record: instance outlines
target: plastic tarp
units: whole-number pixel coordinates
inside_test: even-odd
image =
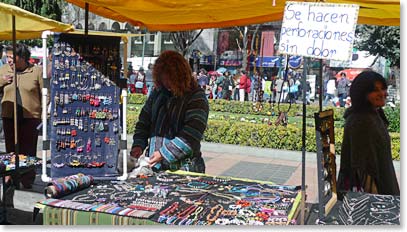
[[[175,31],[190,30],[204,28],[216,28],[255,24],[274,21],[282,21],[286,1],[280,0],[201,0],[174,0],[170,1],[156,0],[66,0],[66,1],[85,9],[85,2],[89,4],[89,11],[101,16],[116,20],[122,22],[127,22],[135,26],[147,27],[150,31]],[[400,1],[396,0],[326,0],[325,3],[356,4],[360,6],[357,24],[368,24],[394,26],[400,25]]]
[[[47,30],[55,32],[66,32],[70,31],[74,29],[72,25],[65,24],[60,22],[37,15],[27,11],[15,6],[3,3],[0,3],[0,40],[12,40],[12,16],[15,15],[16,35],[16,39],[20,40],[22,39],[26,39],[41,38],[42,32]]]

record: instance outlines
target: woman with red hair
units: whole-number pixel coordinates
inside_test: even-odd
[[[149,164],[155,171],[164,170],[181,170],[204,173],[205,171],[205,166],[200,149],[204,131],[206,129],[209,110],[209,105],[203,89],[198,86],[197,80],[193,78],[191,69],[188,63],[180,53],[173,51],[164,51],[155,62],[153,72],[154,89],[148,98],[139,116],[139,120],[136,125],[132,148],[130,154],[132,157],[139,158],[146,149],[145,156],[150,157]]]

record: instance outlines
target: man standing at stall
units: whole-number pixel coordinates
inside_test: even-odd
[[[15,59],[16,63],[13,62],[13,46],[6,47],[7,60],[8,64],[4,65],[0,68],[0,86],[4,91],[4,95],[2,99],[2,114],[6,147],[6,152],[10,153],[15,151],[15,140],[14,136],[15,132],[14,123],[14,99],[16,94],[13,82],[17,81],[17,91],[18,140],[20,153],[29,156],[36,156],[37,148],[38,132],[37,128],[41,121],[41,91],[43,87],[42,66],[35,66],[29,63],[29,59],[31,54],[29,48],[23,44],[16,44],[16,55]],[[21,182],[24,188],[31,189],[36,175],[35,170],[31,170],[21,176]],[[14,69],[16,69],[17,77],[14,77]],[[10,179],[8,176],[5,183],[9,183]]]

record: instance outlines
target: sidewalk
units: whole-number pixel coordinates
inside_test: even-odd
[[[302,153],[299,151],[290,151],[262,148],[243,146],[202,142],[201,150],[206,164],[206,174],[218,176],[228,176],[275,182],[275,184],[294,185],[301,185],[302,174]],[[14,197],[14,205],[16,209],[29,212],[33,211],[34,204],[39,201],[44,199],[43,191],[47,184],[41,181],[40,174],[40,168],[37,172],[37,177],[32,190],[16,190]],[[316,153],[307,152],[305,166],[305,184],[307,187],[306,191],[307,197],[306,202],[311,203],[318,203],[317,182],[317,172]],[[400,161],[394,161],[395,170],[400,184]],[[37,156],[41,158],[41,139],[39,139]],[[131,136],[128,136],[128,148],[130,148],[132,141]],[[0,141],[0,151],[4,151],[4,142]],[[336,159],[337,165],[338,171],[340,158],[338,155]]]

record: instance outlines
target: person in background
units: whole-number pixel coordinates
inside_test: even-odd
[[[276,103],[283,102],[284,99],[283,94],[283,84],[284,82],[283,78],[281,78],[275,77],[278,79],[275,81],[276,95],[275,101]]]
[[[127,81],[128,87],[128,92],[131,93],[135,93],[136,91],[135,85],[136,79],[137,74],[136,76],[136,74],[131,67],[130,67],[127,74],[129,77]]]
[[[198,84],[202,89],[206,89],[206,85],[210,84],[209,83],[209,82],[206,70],[205,69],[201,69],[199,73],[197,78],[198,82]]]
[[[223,73],[221,73],[220,76],[218,76],[215,83],[217,87],[216,94],[216,98],[221,99],[222,99],[222,95],[223,85],[224,78],[225,78]]]
[[[336,81],[334,76],[331,76],[328,82],[327,81],[326,90],[326,95],[323,104],[325,107],[328,103],[328,101],[332,101],[333,106],[337,106],[336,105],[334,101],[336,88]]]
[[[289,87],[288,92],[288,102],[294,104],[296,104],[296,96],[298,91],[298,87],[296,83],[295,78],[292,76],[291,76],[288,82]]]
[[[148,90],[147,96],[149,96],[154,86],[154,84],[152,74],[153,64],[151,63],[148,64],[148,69],[145,74],[146,85]]]
[[[254,103],[255,102],[259,100],[259,94],[262,88],[261,83],[261,75],[258,74],[256,70],[253,74],[252,80],[251,84],[252,82],[251,89],[252,87],[251,97],[252,95],[251,99]]]
[[[217,76],[216,74],[212,74],[210,77],[209,84],[211,88],[211,97],[212,95],[211,99],[213,99],[213,100],[217,98],[217,86],[216,82],[217,80]]]
[[[241,71],[241,76],[239,80],[239,93],[240,101],[243,102],[249,97],[246,97],[247,93],[246,89],[249,88],[250,91],[250,86],[247,85],[248,81],[249,78],[247,77],[245,69]]]
[[[31,54],[29,48],[25,45],[20,43],[16,45],[16,63],[13,62],[13,46],[6,47],[7,58],[8,64],[4,65],[0,68],[0,86],[4,91],[4,95],[2,99],[2,114],[6,147],[6,153],[15,152],[14,129],[14,99],[16,94],[13,82],[17,81],[18,88],[19,92],[17,93],[21,98],[21,103],[17,104],[18,126],[18,141],[21,154],[36,157],[37,149],[38,132],[37,128],[41,121],[41,91],[43,87],[42,66],[34,66],[28,62]],[[24,188],[31,189],[36,175],[35,170],[31,170],[21,175],[21,182]],[[10,182],[11,178],[7,176],[6,183]],[[14,68],[17,72],[17,77],[14,77]]]
[[[233,100],[238,101],[239,101],[239,86],[240,78],[241,76],[239,72],[235,72],[237,73],[233,76],[234,89],[233,87],[232,93],[233,97],[232,95]]]
[[[310,81],[307,80],[306,83],[305,87],[306,93],[306,104],[309,105],[311,104],[311,99],[310,101],[311,93],[311,86]]]
[[[340,77],[337,81],[337,89],[339,101],[340,107],[344,107],[345,106],[345,102],[347,97],[349,85],[350,84],[348,79],[346,77],[346,73],[341,73]]]
[[[233,79],[231,75],[230,76],[230,71],[225,71],[224,74],[224,78],[222,84],[221,83],[222,89],[222,98],[228,100],[232,99],[231,98],[232,92],[234,85]]]
[[[395,195],[401,195],[392,160],[391,147],[391,140],[387,128],[389,123],[383,111],[382,107],[386,105],[387,91],[387,85],[385,79],[379,74],[373,71],[364,71],[355,78],[350,89],[350,94],[352,106],[346,110],[344,115],[345,121],[339,173],[338,177],[337,186],[338,193],[341,193],[340,197],[348,191],[366,192],[374,194]]]
[[[158,58],[155,63],[153,71],[153,78],[155,87],[142,109],[135,127],[135,131],[130,155],[135,158],[139,158],[146,149],[145,156],[149,158],[149,165],[154,171],[165,170],[182,170],[203,173],[205,172],[205,164],[200,149],[204,131],[206,129],[209,111],[209,104],[203,89],[199,87],[197,81],[193,78],[191,69],[188,63],[181,54],[175,51],[164,51]]]
[[[262,85],[261,83],[262,98],[264,101],[271,102],[272,96],[272,94],[271,89],[273,88],[272,85],[272,81],[269,80],[267,75],[264,75],[261,81]]]
[[[144,69],[143,67],[140,67],[138,72],[136,76],[135,83],[135,93],[142,93],[143,95],[143,89],[146,82],[145,76]]]

